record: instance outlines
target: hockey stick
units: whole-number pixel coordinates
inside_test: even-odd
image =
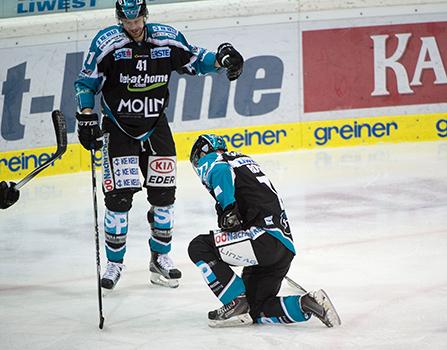
[[[94,160],[95,150],[90,150],[91,160],[91,167],[92,187],[93,203],[94,215],[95,235],[96,257],[97,279],[98,300],[99,314],[99,328],[103,329],[104,320],[103,313],[102,298],[102,294],[100,276],[101,267],[100,264],[100,255],[99,240],[98,217],[98,209],[96,191],[97,193],[96,176],[96,170]]]
[[[56,136],[57,144],[57,149],[55,153],[45,162],[35,169],[13,187],[17,190],[19,190],[32,179],[42,171],[49,166],[58,158],[65,153],[67,146],[67,133],[66,122],[64,116],[62,112],[58,110],[54,110],[52,113],[52,118]]]
[[[308,293],[307,292],[307,290],[301,286],[289,277],[287,276],[285,276],[285,278],[288,283],[291,287],[295,288],[300,292],[304,294]]]

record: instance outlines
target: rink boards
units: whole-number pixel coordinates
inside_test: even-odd
[[[367,145],[387,142],[434,141],[447,138],[447,117],[442,114],[402,116],[380,118],[347,119],[335,121],[313,122],[270,125],[261,127],[255,126],[249,126],[242,128],[226,128],[218,131],[226,140],[228,148],[237,151],[252,154],[278,152],[301,149],[311,149],[323,147],[337,147]],[[2,169],[2,178],[13,179],[21,178],[51,157],[55,150],[54,146],[30,150],[5,152],[0,159],[0,165]],[[90,153],[86,151],[78,144],[70,144],[64,156],[53,163],[46,171],[47,175],[70,173],[90,169]],[[216,132],[215,130],[174,133],[176,143],[178,160],[188,160],[191,146],[199,134],[206,132]],[[97,151],[96,165],[101,166],[101,154]]]
[[[290,1],[278,0],[274,9],[261,6],[262,2],[230,9],[217,0],[211,10],[200,2],[188,4],[197,16],[196,20],[184,21],[186,8],[162,12],[170,6],[151,6],[152,17],[173,25],[184,33],[192,44],[214,49],[219,42],[231,41],[245,57],[244,73],[237,81],[229,83],[224,74],[201,77],[172,75],[170,85],[170,104],[166,113],[175,136],[179,161],[187,159],[191,145],[200,133],[211,132],[223,134],[231,150],[249,153],[264,153],[303,149],[365,145],[387,142],[407,142],[445,140],[447,136],[447,48],[443,43],[447,41],[447,9],[438,3],[408,6],[376,7],[343,9],[303,8]],[[55,149],[55,139],[50,120],[50,111],[60,108],[66,116],[69,146],[65,155],[41,175],[47,175],[88,170],[89,154],[81,149],[76,136],[75,105],[73,86],[91,39],[98,29],[114,23],[113,10],[95,11],[95,21],[91,20],[92,13],[58,15],[24,22],[17,19],[9,24],[0,23],[0,55],[2,59],[0,70],[0,107],[1,117],[0,140],[0,180],[20,178],[47,159]],[[22,36],[14,37],[19,30]]]

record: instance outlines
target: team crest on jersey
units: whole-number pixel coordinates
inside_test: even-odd
[[[115,51],[113,54],[115,61],[117,61],[123,59],[132,59],[132,49],[128,48],[123,48]]]
[[[151,52],[151,59],[154,59],[167,58],[171,56],[171,49],[168,47],[160,47],[152,49],[151,48],[150,54]]]
[[[283,227],[287,234],[288,232],[289,234],[290,228],[287,216],[285,212],[286,211],[283,211],[280,216],[280,223],[282,227]]]

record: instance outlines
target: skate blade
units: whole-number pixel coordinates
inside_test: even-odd
[[[249,313],[245,313],[247,314],[243,314],[236,316],[232,317],[226,320],[208,320],[209,322],[208,323],[209,327],[214,328],[235,327],[251,325],[253,321]]]
[[[176,288],[180,285],[178,279],[168,279],[163,276],[163,275],[153,272],[151,272],[150,281],[153,284],[163,286],[163,287]]]
[[[103,287],[102,285],[101,288],[101,292],[103,297],[107,297],[108,295],[112,294],[113,291],[116,286],[116,283],[111,289]]]
[[[112,293],[112,289],[106,289],[102,288],[102,296],[106,298],[107,297]]]
[[[318,303],[322,306],[323,306],[326,311],[325,323],[324,321],[323,321],[327,327],[331,328],[332,327],[341,325],[341,320],[335,308],[330,299],[324,290],[319,290],[320,296],[316,299]],[[319,300],[321,296],[322,300]]]
[[[303,295],[307,293],[306,289],[305,289],[300,285],[293,280],[287,276],[285,276],[285,280],[286,280],[289,286],[295,289],[296,289],[299,294],[299,295]]]

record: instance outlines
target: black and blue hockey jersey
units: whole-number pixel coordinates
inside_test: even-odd
[[[292,236],[283,203],[273,185],[255,161],[250,156],[234,152],[217,153],[213,152],[204,156],[198,161],[198,165],[195,169],[201,180],[222,210],[236,203],[242,218],[242,228],[260,227],[279,240],[291,251],[295,253]]]
[[[194,75],[199,75],[215,72],[219,69],[215,67],[215,53],[189,44],[182,33],[170,26],[152,23],[145,26],[145,34],[143,42],[136,42],[128,36],[122,26],[118,25],[111,26],[99,32],[92,41],[91,45],[78,78],[75,83],[76,96],[79,110],[94,108],[95,94],[102,92],[101,105],[104,116],[110,118],[123,132],[136,139],[145,140],[149,137],[157,121],[167,106],[169,97],[168,84],[172,71]]]

